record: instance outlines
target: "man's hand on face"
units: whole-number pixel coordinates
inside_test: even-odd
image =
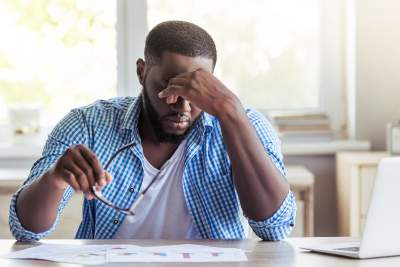
[[[232,108],[236,108],[240,103],[239,99],[220,81],[211,73],[202,69],[191,72],[183,73],[169,80],[168,86],[157,95],[161,98],[166,98],[166,102],[170,104],[177,102],[179,96],[206,112],[217,117],[224,112],[229,112]]]

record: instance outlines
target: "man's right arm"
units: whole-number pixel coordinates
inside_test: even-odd
[[[58,208],[60,205],[65,190],[53,188],[47,181],[50,174],[46,172],[44,175],[22,190],[19,194],[16,205],[17,215],[22,226],[26,229],[36,234],[44,232],[51,228],[55,221],[58,213]]]
[[[17,240],[37,240],[46,236],[53,230],[64,207],[74,191],[80,191],[84,192],[87,198],[92,198],[89,192],[89,187],[96,182],[100,185],[110,182],[110,176],[103,173],[99,162],[94,154],[83,144],[87,144],[87,135],[85,131],[86,127],[83,122],[82,115],[79,111],[72,111],[60,121],[49,136],[43,151],[42,157],[36,162],[32,168],[29,176],[22,186],[12,197],[9,214],[9,224],[11,232]]]
[[[86,198],[90,200],[94,198],[89,188],[96,184],[102,186],[110,182],[110,176],[105,174],[97,157],[90,149],[83,145],[77,145],[67,149],[65,153],[58,159],[55,165],[46,172],[37,180],[20,192],[17,202],[17,215],[23,227],[35,233],[40,233],[49,229],[55,222],[62,197],[68,186],[72,187],[75,192],[80,192],[84,193]]]

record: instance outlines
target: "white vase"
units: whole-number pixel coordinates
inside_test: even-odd
[[[39,107],[20,106],[16,107],[10,107],[8,111],[8,115],[12,133],[13,144],[26,144],[35,143],[38,139],[40,135],[40,116],[41,110]]]

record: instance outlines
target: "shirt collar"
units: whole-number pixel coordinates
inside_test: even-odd
[[[202,129],[203,128],[210,128],[210,130],[213,126],[213,116],[203,111],[198,119],[199,122],[198,122]]]
[[[137,97],[133,100],[133,101],[129,106],[126,113],[125,114],[121,127],[121,129],[126,130],[138,131],[138,124],[141,111],[142,107],[142,99],[141,95]]]

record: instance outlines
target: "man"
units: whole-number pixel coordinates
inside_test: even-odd
[[[143,88],[138,98],[126,97],[97,102],[85,107],[74,109],[60,121],[49,136],[41,158],[33,165],[29,177],[12,198],[9,217],[10,229],[17,240],[35,240],[45,237],[54,229],[65,205],[74,192],[82,192],[85,196],[83,207],[83,218],[75,238],[97,239],[108,238],[211,239],[241,239],[246,237],[245,228],[248,222],[256,234],[264,240],[280,240],[286,237],[293,227],[296,208],[293,195],[284,176],[285,172],[279,141],[271,126],[262,115],[252,109],[245,110],[237,97],[220,81],[213,74],[217,56],[214,42],[207,32],[192,23],[177,21],[169,21],[157,25],[147,36],[145,47],[145,60],[137,59],[137,76]],[[90,188],[96,184],[104,196],[118,207],[129,208],[151,182],[141,203],[135,207],[135,216],[128,216],[96,199]],[[116,155],[113,163],[104,171],[103,166],[120,147],[133,142],[133,146]]]

